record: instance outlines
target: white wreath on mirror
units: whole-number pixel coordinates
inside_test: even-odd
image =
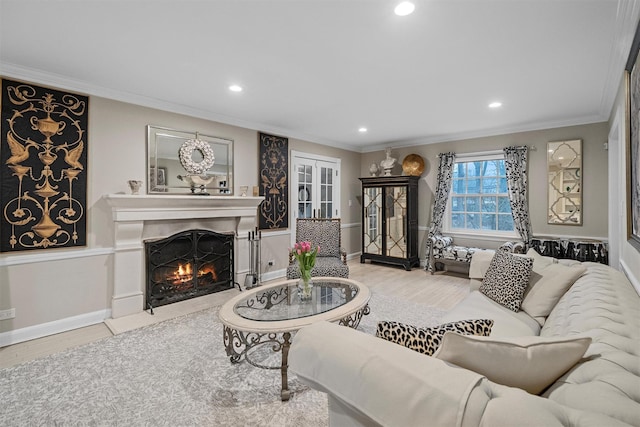
[[[197,139],[190,139],[183,143],[179,150],[179,158],[182,165],[187,172],[191,174],[203,174],[214,165],[215,158],[214,152],[209,143],[205,141]],[[201,162],[194,162],[193,157],[193,152],[198,149],[204,158]]]

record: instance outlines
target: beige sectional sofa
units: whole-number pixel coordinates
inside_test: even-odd
[[[546,374],[566,352],[556,343],[581,337],[588,339],[586,352],[569,370],[556,379],[538,395],[497,383],[478,373],[434,357],[430,357],[362,332],[328,323],[319,323],[299,331],[294,339],[289,358],[290,368],[305,383],[328,394],[330,424],[337,426],[607,426],[640,425],[640,296],[622,273],[602,264],[582,263],[586,270],[560,298],[546,318],[533,318],[524,311],[514,312],[494,302],[475,289],[481,278],[472,279],[472,289],[467,297],[444,317],[441,322],[468,319],[491,319],[495,322],[489,338],[473,338],[477,349],[488,344],[479,340],[524,343],[552,343],[543,347],[542,360],[535,361],[529,351],[539,347],[517,347],[524,355],[504,364],[503,354],[496,354],[494,368],[499,373],[535,371]],[[462,355],[473,360],[476,350]],[[472,267],[470,273],[478,274],[484,269]],[[577,262],[560,260],[561,264],[573,264]]]

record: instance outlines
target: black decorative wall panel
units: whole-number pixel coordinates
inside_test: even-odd
[[[2,207],[0,229],[0,251],[4,252],[86,246],[86,218],[88,97],[2,78],[0,157],[0,202]]]
[[[260,157],[260,168],[259,172],[260,180],[259,195],[266,197],[259,207],[259,228],[263,230],[288,229],[288,138],[259,133]]]

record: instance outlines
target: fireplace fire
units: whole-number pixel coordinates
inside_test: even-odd
[[[233,248],[234,234],[222,234],[206,230],[190,230],[175,234],[167,238],[150,242],[145,242],[147,270],[146,307],[152,310],[156,307],[228,289],[233,288]]]
[[[167,276],[165,279],[173,285],[179,287],[182,285],[184,288],[184,284],[189,284],[194,280],[192,263],[180,264],[179,262],[177,270]],[[196,277],[198,282],[208,280],[213,282],[217,281],[217,275],[213,266],[206,265],[197,270]]]

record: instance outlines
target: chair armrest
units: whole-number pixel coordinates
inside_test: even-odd
[[[436,235],[431,237],[432,247],[435,248],[440,249],[445,248],[452,245],[453,243],[453,238],[449,236]]]
[[[524,242],[518,241],[519,242],[511,241],[507,241],[500,246],[499,249],[508,252],[516,254],[524,254],[525,252],[525,246]]]

